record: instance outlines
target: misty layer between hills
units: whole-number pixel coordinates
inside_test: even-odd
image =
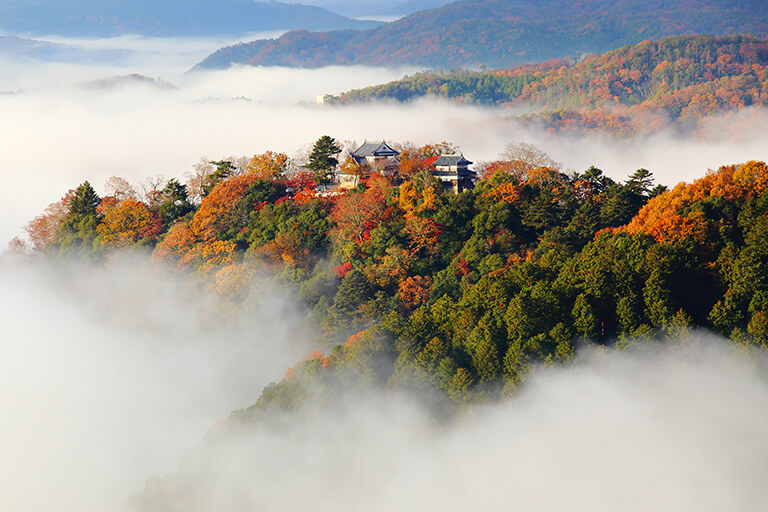
[[[305,411],[276,427],[267,421],[237,435],[209,443],[188,456],[178,474],[164,482],[185,497],[183,510],[373,510],[496,510],[509,509],[597,511],[759,510],[768,493],[761,481],[767,464],[768,444],[762,432],[767,417],[768,395],[764,355],[754,357],[703,333],[669,346],[637,345],[623,352],[581,350],[581,362],[570,368],[539,369],[524,391],[506,402],[480,407],[454,419],[442,420],[428,413],[423,401],[404,395],[362,396],[335,409]],[[149,483],[145,510],[155,510],[159,483]]]
[[[269,150],[295,154],[325,133],[351,145],[377,139],[424,144],[445,141],[453,142],[474,162],[493,161],[509,142],[532,142],[570,169],[583,170],[594,164],[609,176],[621,179],[641,166],[652,171],[659,182],[668,185],[697,177],[704,169],[751,159],[768,160],[768,116],[763,109],[749,109],[724,118],[712,119],[697,137],[663,132],[648,137],[618,140],[596,136],[559,136],[523,128],[507,119],[516,111],[427,100],[406,105],[374,104],[339,109],[314,104],[315,97],[402,77],[409,70],[372,68],[327,68],[316,70],[296,70],[277,68],[233,68],[229,70],[185,75],[185,53],[173,54],[168,41],[156,59],[148,58],[144,65],[95,66],[9,61],[0,74],[0,90],[16,93],[0,95],[0,104],[5,122],[0,125],[0,137],[6,144],[0,158],[0,177],[5,194],[0,206],[0,248],[20,232],[22,226],[68,190],[88,179],[98,189],[110,176],[120,176],[135,183],[156,175],[181,178],[200,160],[250,156]],[[135,72],[165,80],[180,89],[154,88],[140,82],[102,90],[84,89],[80,84]],[[194,52],[200,43],[186,42],[181,46]],[[150,55],[141,40],[129,42]]]
[[[48,511],[102,511],[114,509],[141,486],[149,475],[173,470],[184,450],[198,443],[210,426],[233,410],[254,400],[267,383],[280,377],[284,370],[311,347],[302,325],[308,314],[288,293],[272,285],[267,277],[259,286],[259,295],[242,309],[233,310],[218,302],[214,294],[188,276],[178,276],[133,257],[113,261],[105,268],[94,268],[75,263],[54,265],[18,263],[0,258],[0,321],[4,327],[0,341],[0,402],[4,407],[0,426],[0,478],[4,483],[0,498],[1,510]]]
[[[328,409],[310,408],[237,428],[217,427],[207,441],[181,458],[183,451],[197,445],[214,420],[255,401],[267,381],[279,379],[284,369],[309,348],[310,333],[300,330],[306,314],[289,296],[264,280],[242,315],[223,315],[214,298],[196,282],[134,259],[116,260],[101,270],[77,264],[51,267],[24,264],[5,259],[0,267],[3,332],[0,373],[4,418],[0,425],[1,473],[6,489],[0,497],[0,508],[7,510],[118,511],[151,475],[174,474],[149,480],[142,499],[131,502],[153,511],[169,487],[185,496],[184,510],[314,509],[319,510],[498,510],[512,505],[540,510],[758,510],[768,497],[762,478],[768,466],[768,445],[763,432],[768,416],[767,357],[700,333],[664,346],[638,342],[623,351],[582,349],[577,364],[563,368],[539,368],[522,391],[504,402],[476,407],[459,415],[433,414],[428,399],[393,392],[352,397]]]

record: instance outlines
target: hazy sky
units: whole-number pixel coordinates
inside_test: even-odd
[[[475,162],[495,159],[508,142],[533,142],[571,169],[582,170],[593,164],[619,180],[641,166],[651,170],[661,182],[669,185],[702,176],[708,168],[755,159],[768,159],[768,117],[763,110],[753,110],[719,122],[728,124],[727,129],[714,129],[707,139],[672,137],[666,133],[635,140],[614,140],[595,137],[560,137],[523,130],[504,119],[514,112],[503,109],[466,106],[428,100],[408,105],[372,105],[341,108],[314,105],[316,96],[396,79],[415,70],[368,68],[329,68],[310,70],[275,68],[244,68],[189,74],[184,73],[203,55],[224,41],[143,39],[134,37],[84,43],[94,48],[127,48],[132,51],[125,61],[103,66],[31,62],[0,62],[0,91],[22,92],[0,95],[0,108],[4,121],[0,126],[3,149],[0,153],[0,248],[21,231],[22,226],[68,190],[89,179],[100,193],[104,181],[115,174],[136,183],[150,176],[180,177],[202,158],[217,159],[232,156],[250,156],[268,149],[293,153],[326,133],[343,142],[383,139],[421,144],[446,140],[458,144],[468,158]],[[138,86],[96,92],[77,85],[87,81],[135,72],[167,80],[180,88],[170,91]]]

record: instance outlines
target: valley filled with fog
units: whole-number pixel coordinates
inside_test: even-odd
[[[186,456],[210,485],[193,510],[280,509],[360,510],[501,509],[511,493],[522,508],[592,510],[756,510],[768,497],[759,477],[765,472],[768,448],[763,432],[768,404],[765,358],[735,349],[706,333],[693,332],[678,347],[641,346],[616,354],[581,346],[581,363],[571,368],[535,368],[529,388],[502,404],[482,406],[449,421],[424,411],[418,396],[363,397],[338,410],[307,412],[288,429],[260,428],[212,453],[202,450]],[[139,186],[147,177],[183,178],[198,162],[277,151],[300,158],[317,138],[327,134],[349,147],[366,139],[425,144],[448,140],[475,163],[495,160],[509,142],[532,142],[569,170],[582,171],[593,164],[618,181],[643,166],[664,186],[692,180],[721,165],[768,159],[768,112],[757,107],[709,121],[695,133],[662,133],[635,139],[559,135],[523,129],[509,118],[519,111],[427,99],[410,104],[319,105],[315,98],[400,78],[416,69],[330,67],[318,69],[246,68],[190,73],[189,69],[212,50],[235,41],[125,37],[111,40],[50,40],[96,51],[120,51],[115,61],[55,62],[0,58],[0,250],[50,203],[88,179],[101,194],[105,180],[118,175]],[[278,379],[313,346],[311,313],[291,293],[264,276],[254,300],[226,316],[214,293],[190,276],[167,272],[139,258],[112,259],[105,269],[72,264],[19,263],[10,257],[0,260],[0,302],[3,306],[0,367],[2,478],[9,490],[0,493],[0,510],[115,511],[152,476],[172,473],[187,450],[196,446],[216,421],[255,402],[265,385]],[[157,80],[112,79],[135,73]]]
[[[98,190],[110,176],[121,176],[134,183],[159,175],[180,178],[202,158],[248,157],[269,149],[295,155],[325,133],[348,143],[379,139],[420,144],[444,141],[455,143],[474,162],[495,160],[508,142],[533,142],[568,169],[583,170],[593,164],[617,180],[642,167],[652,170],[658,182],[669,185],[703,175],[708,168],[768,157],[768,115],[761,109],[748,109],[727,118],[711,121],[711,129],[687,136],[664,133],[641,139],[614,139],[597,137],[565,137],[524,130],[507,119],[514,111],[428,100],[406,105],[383,104],[336,108],[315,104],[316,97],[397,79],[415,69],[400,69],[336,67],[316,69],[234,68],[224,71],[186,73],[197,62],[224,41],[187,39],[173,40],[127,37],[108,40],[68,41],[73,45],[126,52],[113,63],[82,64],[0,59],[0,107],[5,121],[0,128],[4,149],[0,154],[0,181],[5,199],[0,206],[0,246],[19,234],[23,225],[70,189],[88,179]],[[136,73],[168,82],[177,88],[157,87],[143,83],[93,84],[97,81]]]

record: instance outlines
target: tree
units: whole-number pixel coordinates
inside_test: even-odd
[[[212,161],[208,163],[216,166],[215,170],[205,178],[202,184],[202,197],[206,197],[217,185],[231,175],[236,169],[230,160],[222,160],[220,161]]]
[[[96,230],[100,217],[97,209],[100,203],[100,198],[87,180],[76,189],[69,203],[69,211],[58,227],[55,235],[49,246],[58,251],[60,255],[71,254],[94,255],[98,244],[93,244],[97,236]]]
[[[253,174],[246,174],[233,177],[219,184],[204,198],[199,209],[195,214],[190,224],[191,228],[196,235],[205,239],[212,239],[218,234],[237,227],[242,223],[241,213],[238,207],[242,199],[254,183],[260,180]]]
[[[161,193],[161,201],[158,207],[158,212],[162,218],[163,222],[166,226],[170,226],[174,221],[186,215],[194,209],[189,200],[186,186],[182,184],[176,179],[169,179]]]
[[[288,169],[289,157],[284,153],[275,153],[271,151],[267,151],[259,155],[254,155],[246,167],[246,172],[255,174],[261,179],[270,180],[283,179]]]
[[[97,213],[97,208],[100,202],[100,198],[88,181],[86,181],[76,189],[69,205],[69,216],[86,216],[91,215],[95,216]]]
[[[162,222],[158,214],[149,210],[144,203],[131,199],[127,199],[114,208],[110,209],[105,215],[102,222],[98,225],[97,230],[101,236],[103,243],[118,249],[127,247],[141,241],[146,238],[151,240],[159,234],[162,229]]]
[[[70,202],[74,194],[74,190],[69,190],[60,200],[49,205],[42,214],[36,217],[25,226],[25,230],[32,245],[34,251],[42,251],[48,243],[54,240],[57,231],[69,212]]]
[[[328,184],[331,180],[329,174],[339,162],[334,156],[340,153],[342,149],[334,139],[327,135],[325,135],[316,141],[308,158],[308,163],[304,166],[315,173],[317,183],[322,184]]]

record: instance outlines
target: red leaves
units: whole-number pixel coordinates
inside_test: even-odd
[[[464,275],[465,275],[469,274],[470,270],[468,262],[463,258],[465,257],[460,256],[457,262],[457,267],[460,273]]]
[[[345,262],[340,265],[334,268],[334,272],[339,279],[341,279],[349,273],[353,268],[351,262]]]

